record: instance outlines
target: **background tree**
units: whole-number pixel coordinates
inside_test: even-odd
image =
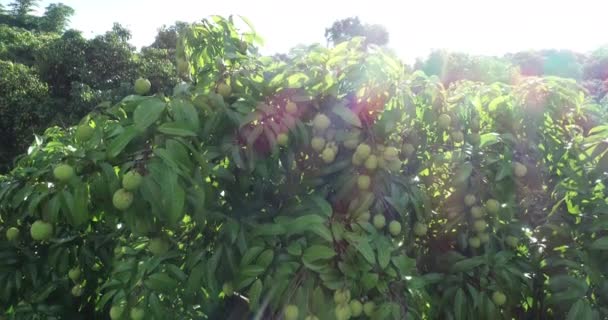
[[[63,32],[68,25],[71,17],[75,13],[74,9],[68,6],[61,3],[52,3],[46,7],[46,10],[43,17],[41,17],[40,22],[40,30],[46,32],[50,32],[59,33]]]
[[[0,115],[0,172],[5,171],[18,152],[23,152],[26,146],[30,144],[35,133],[39,133],[40,127],[49,125],[45,120],[49,119],[52,112],[49,105],[49,94],[47,86],[32,69],[24,65],[0,60]]]
[[[325,36],[328,42],[335,44],[333,45],[352,39],[352,38],[361,36],[366,38],[366,42],[368,43],[382,46],[387,44],[389,40],[389,34],[383,26],[375,24],[374,25],[362,24],[358,17],[351,17],[341,20],[335,21],[331,27],[325,30]]]

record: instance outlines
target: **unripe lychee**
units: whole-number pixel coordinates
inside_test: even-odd
[[[216,90],[218,94],[225,98],[229,97],[232,91],[232,90],[231,86],[223,82],[218,84]]]
[[[133,191],[137,189],[141,185],[142,181],[142,177],[138,172],[134,171],[129,171],[123,176],[122,183],[123,188],[129,191]]]
[[[370,186],[371,182],[371,178],[367,175],[360,175],[357,180],[357,185],[360,191],[361,190],[368,190]]]
[[[322,153],[321,156],[322,160],[327,164],[331,163],[335,160],[336,154],[333,148],[325,148]]]
[[[87,124],[82,124],[77,127],[75,134],[76,139],[83,142],[91,139],[94,133],[94,128]]]
[[[53,227],[50,223],[40,220],[38,220],[33,223],[31,227],[30,232],[32,239],[36,240],[37,241],[44,241],[49,240],[52,235],[53,231]]]
[[[320,113],[315,116],[315,117],[313,121],[313,127],[319,132],[324,132],[331,124],[331,120],[324,114]]]
[[[366,169],[370,171],[374,171],[378,166],[378,160],[376,156],[374,155],[370,155],[365,161],[365,165]]]
[[[75,174],[74,169],[69,165],[65,164],[61,164],[57,166],[56,166],[53,171],[54,176],[58,181],[62,182],[66,182],[70,180],[74,175]]]
[[[389,223],[389,231],[392,236],[396,236],[400,234],[401,232],[402,227],[400,222],[394,220]]]
[[[486,209],[490,214],[494,214],[498,213],[500,207],[500,203],[496,200],[494,199],[490,199],[486,201],[486,206],[485,204]]]
[[[319,152],[320,152],[324,149],[326,141],[325,140],[323,137],[316,136],[311,139],[311,148],[316,151]]]
[[[10,227],[6,232],[6,237],[8,241],[14,241],[18,238],[20,231],[15,227]]]
[[[515,176],[520,178],[525,176],[527,173],[527,167],[521,163],[517,162],[513,163],[514,171]]]
[[[475,248],[479,248],[481,245],[481,240],[477,237],[470,237],[468,241],[470,247]]]
[[[118,209],[119,210],[123,211],[129,208],[131,205],[133,201],[133,194],[129,191],[125,189],[118,189],[114,194],[112,200],[114,207]]]
[[[286,104],[285,109],[287,113],[293,114],[297,113],[298,109],[296,104],[293,102],[290,101]]]
[[[428,229],[426,225],[419,222],[416,222],[413,229],[416,236],[423,236],[427,233]]]
[[[385,227],[386,223],[386,219],[384,215],[382,214],[375,214],[373,218],[373,224],[376,229],[381,229]]]
[[[437,122],[439,128],[444,130],[449,128],[451,121],[451,117],[447,114],[441,114],[438,118]]]
[[[360,159],[365,160],[370,156],[371,152],[371,147],[367,144],[363,143],[358,145],[355,152],[358,156]]]
[[[135,93],[139,95],[143,95],[149,92],[151,88],[151,84],[149,80],[144,78],[139,78],[134,82],[134,87]]]
[[[467,194],[464,199],[464,201],[465,205],[469,207],[474,205],[476,201],[476,199],[475,195],[471,194]]]
[[[283,133],[279,133],[277,136],[277,141],[278,145],[283,146],[287,146],[288,144],[289,139],[287,134]]]

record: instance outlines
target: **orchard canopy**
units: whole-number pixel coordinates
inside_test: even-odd
[[[0,181],[0,313],[6,319],[415,319],[606,319],[608,315],[608,206],[606,200],[608,130],[606,110],[588,98],[576,81],[553,77],[513,77],[509,84],[460,81],[445,88],[439,79],[409,69],[386,50],[356,38],[333,47],[301,46],[282,56],[260,56],[255,45],[261,40],[252,29],[238,30],[231,19],[213,17],[183,29],[177,46],[177,67],[183,81],[170,96],[150,91],[150,83],[144,78],[135,82],[132,93],[117,104],[101,103],[74,128],[48,128]]]

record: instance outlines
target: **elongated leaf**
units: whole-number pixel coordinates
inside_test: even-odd
[[[608,237],[603,237],[596,240],[591,244],[590,248],[594,250],[608,250]]]
[[[362,126],[361,121],[357,115],[349,109],[344,106],[345,105],[340,104],[333,107],[332,112],[339,116],[343,121],[356,127],[361,128]]]
[[[159,126],[158,129],[159,132],[164,133],[170,135],[186,137],[189,136],[196,136],[196,132],[192,131],[189,124],[185,122],[168,122],[170,123],[165,123]]]
[[[334,249],[326,246],[320,245],[314,245],[304,250],[303,259],[304,260],[310,263],[310,262],[314,262],[318,260],[325,259],[329,259],[337,255]]]
[[[138,134],[138,132],[134,126],[130,126],[125,128],[121,134],[111,141],[108,147],[108,157],[112,158],[116,157]]]
[[[136,108],[133,114],[133,117],[136,129],[139,131],[144,131],[151,125],[158,120],[160,116],[165,109],[167,105],[162,101],[158,99],[154,98],[155,99],[147,99],[141,102]]]

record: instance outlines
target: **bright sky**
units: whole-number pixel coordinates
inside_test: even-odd
[[[500,55],[504,53],[529,49],[564,48],[586,52],[608,43],[608,37],[605,33],[608,0],[511,0],[507,1],[487,0],[418,0],[414,1],[378,0],[359,1],[307,0],[294,1],[282,0],[173,0],[169,1],[153,0],[43,0],[39,10],[53,2],[62,2],[74,8],[76,13],[70,26],[83,31],[88,36],[99,34],[111,28],[113,22],[120,22],[132,31],[134,44],[139,47],[150,44],[153,40],[157,29],[164,24],[170,25],[177,20],[192,22],[212,14],[226,15],[239,14],[248,17],[265,40],[264,53],[284,52],[300,43],[324,42],[324,30],[336,20],[352,16],[359,16],[364,23],[376,23],[384,25],[390,33],[390,46],[409,63],[416,57],[426,56],[431,49],[442,48],[476,54]],[[4,4],[10,0],[0,0]]]

